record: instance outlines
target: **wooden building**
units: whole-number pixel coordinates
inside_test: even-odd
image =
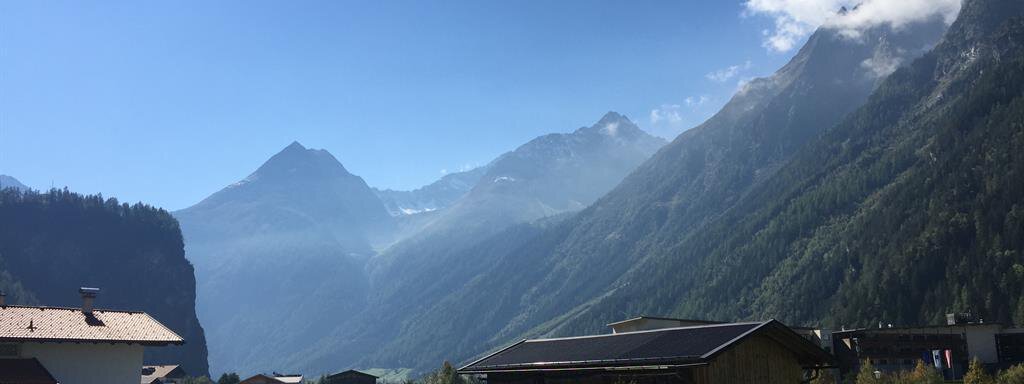
[[[376,384],[377,376],[354,370],[348,370],[343,372],[333,374],[326,377],[325,384]]]
[[[691,384],[726,384],[731,383],[796,384],[814,377],[821,371],[833,365],[832,357],[818,346],[775,320],[765,322],[710,324],[590,336],[521,341],[460,368],[459,373],[485,376],[488,384],[535,384],[556,383],[611,384],[619,382],[634,382],[638,384],[672,383]]]

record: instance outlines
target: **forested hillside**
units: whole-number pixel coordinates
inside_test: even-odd
[[[146,362],[156,364],[181,364],[191,375],[204,375],[208,372],[206,340],[195,313],[196,285],[192,265],[185,259],[182,238],[177,222],[167,211],[142,204],[131,205],[98,196],[84,196],[64,190],[55,190],[45,193],[5,189],[0,192],[0,286],[8,295],[8,303],[76,307],[82,306],[77,289],[82,286],[99,287],[102,291],[96,303],[97,308],[145,311],[186,339],[184,346],[146,348]]]
[[[618,282],[619,290],[590,310],[591,320],[577,322],[579,328],[610,317],[598,315],[621,311],[709,316],[720,319],[776,317],[792,324],[819,323],[829,326],[873,324],[878,321],[896,324],[937,323],[946,312],[972,310],[993,321],[1024,322],[1024,164],[1024,3],[1012,0],[969,0],[943,43],[932,52],[891,76],[862,108],[812,144],[766,184],[756,189],[720,220],[674,244],[659,249],[649,261]]]

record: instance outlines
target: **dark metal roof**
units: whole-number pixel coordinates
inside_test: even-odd
[[[720,324],[725,323],[720,321],[705,320],[693,319],[688,319],[667,317],[651,316],[642,315],[640,316],[624,320],[614,322],[606,324],[608,326],[612,326],[635,321],[647,319],[650,320],[661,320],[683,322],[687,323],[702,324]]]
[[[371,377],[375,379],[378,378],[377,376],[363,372],[351,369],[346,371],[340,372],[333,374],[327,376],[330,378],[351,375],[359,375],[369,377]]]
[[[550,339],[524,340],[467,365],[458,371],[462,373],[479,373],[505,371],[632,367],[656,365],[687,365],[708,363],[715,356],[753,333],[763,333],[794,351],[801,363],[810,366],[831,364],[831,357],[823,350],[774,320],[764,322],[716,324],[590,336]]]
[[[47,370],[34,358],[28,359],[0,359],[0,383],[23,384],[57,384],[57,382]]]

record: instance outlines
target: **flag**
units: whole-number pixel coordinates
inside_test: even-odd
[[[952,351],[948,349],[946,350],[945,351],[945,356],[946,362],[948,367],[952,367]]]
[[[935,368],[940,370],[943,369],[942,359],[940,350],[932,350],[932,358]]]
[[[934,365],[933,357],[931,351],[922,351],[922,359],[926,365]]]

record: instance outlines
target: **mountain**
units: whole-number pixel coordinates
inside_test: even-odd
[[[861,108],[805,148],[769,180],[754,189],[725,214],[679,243],[664,247],[613,286],[617,291],[595,303],[589,311],[599,321],[598,314],[621,310],[709,316],[720,319],[775,317],[792,324],[817,323],[835,327],[874,324],[880,321],[895,324],[940,323],[944,313],[971,310],[989,321],[1021,323],[1024,317],[1024,157],[1024,3],[1016,0],[968,0],[941,44],[926,55],[890,76]]]
[[[298,347],[312,340],[327,327],[361,307],[366,295],[367,283],[363,270],[363,263],[374,254],[372,244],[379,239],[389,237],[394,225],[391,217],[373,191],[360,177],[351,174],[328,151],[308,149],[297,143],[292,143],[267,161],[248,177],[217,192],[195,205],[173,214],[180,220],[186,243],[186,254],[195,265],[199,284],[198,314],[206,325],[210,344],[210,362],[215,374],[227,369],[250,372],[275,366],[275,357],[280,351]]]
[[[448,174],[444,176],[439,180],[426,186],[410,191],[403,191],[387,189],[383,190],[373,189],[392,216],[410,215],[427,212],[431,212],[446,208],[470,191],[487,171],[487,167],[483,166],[466,171]]]
[[[645,303],[649,298],[631,296],[618,301],[629,312],[612,305],[597,313],[589,307],[632,286],[648,287],[650,297],[672,303],[678,297],[667,294],[657,286],[677,284],[675,275],[687,271],[686,263],[659,271],[657,279],[629,272],[686,239],[702,240],[690,234],[718,218],[772,177],[810,142],[865,103],[887,74],[874,65],[876,58],[886,57],[905,64],[937,44],[948,25],[938,19],[894,29],[884,26],[865,31],[858,40],[850,39],[837,30],[823,28],[816,32],[792,60],[772,76],[750,82],[707,122],[680,135],[633,171],[618,186],[579,213],[536,231],[522,231],[518,237],[504,233],[502,248],[467,250],[463,259],[431,260],[442,265],[420,280],[403,277],[400,281],[412,281],[425,292],[431,285],[423,283],[445,268],[464,269],[460,264],[473,255],[488,262],[472,274],[460,275],[441,298],[432,299],[423,305],[408,300],[403,325],[370,361],[377,364],[402,364],[439,358],[464,359],[525,336],[560,335],[603,332],[605,321],[642,313],[673,313],[657,306],[634,312],[630,299]]]
[[[83,196],[63,190],[55,190],[45,193],[5,189],[0,192],[0,289],[7,293],[9,303],[16,304],[81,307],[81,300],[77,291],[82,285],[102,288],[96,304],[98,308],[145,311],[183,337],[186,342],[181,346],[146,348],[145,361],[150,364],[180,364],[191,375],[204,375],[208,373],[206,339],[195,312],[196,284],[192,266],[185,258],[181,233],[175,219],[166,211],[138,203],[130,205],[97,196]]]
[[[294,354],[287,367],[307,372],[319,372],[346,367],[400,364],[421,369],[432,366],[445,357],[447,351],[424,349],[422,345],[406,345],[394,335],[417,320],[411,314],[434,305],[447,294],[484,270],[500,249],[507,249],[508,242],[539,230],[590,204],[664,144],[663,140],[646,134],[624,116],[610,112],[592,126],[580,128],[570,133],[545,135],[532,140],[492,161],[477,184],[454,204],[434,215],[419,233],[399,242],[372,259],[367,267],[372,286],[365,311],[340,324],[318,342]],[[386,350],[414,357],[385,361],[375,358]],[[445,339],[458,340],[460,335],[448,334]]]
[[[23,184],[15,178],[11,176],[5,175],[0,174],[0,190],[7,188],[13,188],[18,190],[23,191],[30,189],[30,188]]]

